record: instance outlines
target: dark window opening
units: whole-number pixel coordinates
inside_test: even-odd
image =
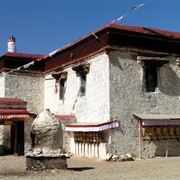
[[[80,96],[84,96],[86,91],[86,75],[80,75]]]
[[[59,98],[60,100],[64,99],[65,89],[65,85],[66,79],[61,79],[59,83]]]
[[[55,86],[55,92],[58,93],[59,93],[59,98],[60,100],[64,100],[64,98],[66,87],[67,76],[67,72],[63,72],[59,73],[55,73],[51,75],[56,79]]]
[[[80,78],[80,85],[79,92],[79,96],[85,96],[86,91],[86,87],[87,75],[89,73],[90,65],[91,64],[88,63],[81,65],[71,68],[76,72],[76,76]]]
[[[158,69],[162,67],[164,64],[168,63],[168,61],[162,60],[148,60],[143,62],[143,67],[145,71],[145,79],[146,91],[149,92],[155,92],[157,87],[158,87]]]
[[[145,69],[146,86],[146,91],[149,92],[155,92],[155,90],[158,84],[157,83],[157,67],[153,67]]]

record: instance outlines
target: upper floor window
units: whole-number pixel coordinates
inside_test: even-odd
[[[79,96],[85,96],[86,92],[86,85],[87,75],[89,72],[89,70],[90,64],[82,64],[84,65],[80,65],[72,68],[76,73],[77,77],[81,78],[80,79],[80,85],[79,92]]]
[[[158,84],[157,81],[158,83],[157,74],[157,67],[155,66],[156,67],[151,66],[151,67],[145,69],[145,74],[146,90],[148,92],[155,92],[156,87],[157,89]]]
[[[59,99],[62,100],[64,99],[65,89],[65,87],[66,79],[60,79],[59,84]]]
[[[82,75],[80,75],[80,89],[79,94],[80,96],[84,96],[86,91],[86,74]]]
[[[60,73],[51,75],[56,79],[55,89],[56,87],[56,93],[59,93],[59,98],[60,100],[64,100],[64,98],[66,87],[67,76],[67,72],[64,72]]]
[[[155,92],[158,87],[159,75],[157,74],[161,73],[159,71],[160,67],[161,67],[166,63],[168,63],[168,61],[164,60],[156,60],[156,57],[140,57],[137,62],[143,69],[144,74],[143,76],[142,85],[146,91],[147,92]]]

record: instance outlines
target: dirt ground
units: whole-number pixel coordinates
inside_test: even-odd
[[[112,162],[100,161],[84,158],[77,158],[71,157],[67,162],[68,166],[68,170],[51,170],[44,172],[26,172],[26,158],[23,156],[17,157],[19,156],[0,156],[0,179],[9,179],[13,180],[16,179],[20,180],[22,179],[29,180],[27,179],[47,180],[45,179],[52,180],[78,180],[85,179],[83,180],[89,179],[93,180],[120,179],[124,180],[127,179],[136,179],[140,180],[143,179],[159,180],[163,179],[164,180],[169,179],[173,180],[180,179],[180,157],[162,158],[144,159],[126,162]]]

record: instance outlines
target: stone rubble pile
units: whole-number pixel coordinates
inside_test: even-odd
[[[115,154],[108,154],[106,160],[107,161],[115,162],[120,161],[118,162],[129,161],[134,161],[135,159],[131,154],[125,153],[127,154],[119,156]]]

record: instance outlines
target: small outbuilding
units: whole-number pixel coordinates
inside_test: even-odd
[[[24,155],[25,143],[27,136],[25,133],[25,127],[31,117],[31,115],[26,109],[27,102],[24,101],[20,99],[14,98],[0,98],[0,130],[1,128],[0,135],[0,155],[5,154],[11,154]]]

